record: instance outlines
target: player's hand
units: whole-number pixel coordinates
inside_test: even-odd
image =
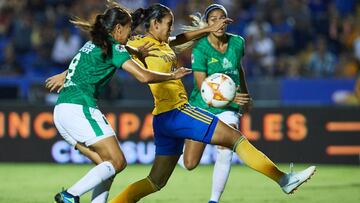
[[[137,49],[136,56],[140,59],[146,59],[144,58],[151,56],[156,57],[158,56],[152,53],[149,53],[156,50],[160,50],[158,48],[154,48],[155,43],[145,42],[143,45],[138,47]]]
[[[237,92],[240,90],[240,86],[238,86],[237,89],[235,97],[233,101],[234,102],[241,106],[242,106],[242,113],[246,113],[250,112],[250,111],[252,107],[252,100],[251,96],[247,93],[243,93]]]
[[[249,102],[250,100],[249,94],[245,93],[239,93],[237,92],[234,98],[233,102],[237,103],[238,105],[243,106]]]
[[[208,26],[208,32],[217,32],[219,30],[224,28],[224,26],[233,22],[233,20],[229,18],[224,18],[226,19],[221,19],[219,20],[215,23],[210,26]]]
[[[45,84],[45,86],[50,92],[57,91],[58,94],[62,89],[63,89],[65,80],[65,74],[61,73],[56,75],[55,75],[46,79]]]
[[[242,106],[242,113],[249,113],[251,111],[253,104],[253,99],[252,101],[251,97],[249,97],[250,99],[247,103]]]
[[[193,70],[183,67],[179,67],[181,68],[177,68],[173,73],[174,79],[179,79],[193,72],[191,71]]]
[[[239,105],[242,106],[243,109],[250,107],[251,106],[247,106],[251,103],[251,98],[249,94],[247,93],[239,93],[238,91],[240,90],[240,86],[238,86],[237,89],[233,102],[234,102]]]

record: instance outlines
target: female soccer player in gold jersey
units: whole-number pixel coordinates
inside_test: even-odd
[[[114,203],[131,203],[139,201],[141,198],[159,190],[165,186],[175,167],[183,149],[184,139],[191,139],[196,141],[218,145],[231,149],[241,158],[246,165],[270,178],[280,185],[284,192],[288,194],[292,192],[303,183],[310,178],[315,171],[315,166],[312,166],[302,171],[295,173],[285,173],[279,170],[277,166],[266,156],[255,148],[244,136],[241,132],[227,125],[212,114],[189,104],[186,92],[181,80],[173,80],[157,83],[149,84],[155,103],[153,123],[156,151],[155,159],[149,175],[145,178],[128,186],[126,189],[109,202]],[[146,30],[146,35],[135,37],[127,43],[131,46],[137,47],[147,42],[155,43],[154,48],[159,49],[152,52],[158,57],[146,57],[145,62],[148,69],[161,72],[168,73],[176,68],[176,56],[171,47],[172,47],[191,40],[188,36],[183,35],[173,41],[169,39],[174,19],[172,12],[169,8],[160,4],[154,4],[146,9],[138,9],[132,15],[134,28],[143,22]],[[216,22],[222,26],[217,29],[222,29],[229,21],[227,18]],[[193,36],[202,34],[198,29],[197,34],[192,33]]]

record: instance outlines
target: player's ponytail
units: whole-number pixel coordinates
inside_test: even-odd
[[[108,30],[105,25],[104,19],[104,15],[102,14],[100,14],[96,16],[96,19],[92,29],[90,32],[90,33],[93,43],[101,47],[102,49],[102,54],[105,59],[106,57],[107,56],[112,55],[112,51],[111,47],[112,45],[108,35],[109,35]]]
[[[202,14],[198,12],[194,14],[189,16],[192,24],[189,26],[182,25],[181,29],[186,32],[193,31],[207,27],[209,25],[204,21],[204,17],[201,15]]]
[[[145,21],[146,15],[146,9],[142,8],[138,8],[138,9],[134,11],[131,15],[132,19],[132,30],[134,30]]]
[[[223,11],[227,18],[228,13],[227,12],[227,11],[224,6],[223,6],[219,4],[210,4],[206,9],[203,16],[198,11],[196,14],[192,15],[190,15],[190,17],[192,20],[192,25],[188,26],[182,26],[181,30],[182,29],[185,32],[193,31],[196,30],[201,29],[209,25],[207,23],[209,15],[212,11],[213,11],[218,9]],[[192,40],[184,44],[179,45],[171,48],[173,48],[173,49],[177,54],[182,52],[186,50],[187,49],[192,48],[195,44],[196,40]]]
[[[110,34],[118,24],[124,26],[131,22],[131,17],[128,11],[123,8],[118,4],[113,2],[110,4],[109,2],[108,6],[109,8],[102,14],[98,14],[95,19],[95,22],[92,24],[87,21],[82,20],[78,18],[69,21],[85,31],[89,32],[93,43],[98,46],[102,48],[102,54],[103,58],[105,58],[112,55],[112,43],[110,39]]]
[[[183,25],[181,28],[184,32],[186,32],[198,30],[208,26],[208,24],[204,21],[204,17],[198,12],[194,14],[189,16],[192,20],[192,24],[188,26]],[[178,54],[186,50],[191,48],[195,45],[197,40],[195,39],[186,43],[178,45],[172,48],[176,54]]]
[[[133,23],[132,24],[132,28],[134,29],[138,26],[142,24],[144,24],[145,29],[148,30],[150,27],[150,22],[153,18],[154,19],[159,22],[161,22],[162,18],[166,16],[167,14],[171,13],[171,9],[161,4],[157,3],[152,5],[146,9],[140,8],[136,10],[131,14]]]

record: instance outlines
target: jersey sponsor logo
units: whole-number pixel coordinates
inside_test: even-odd
[[[207,63],[210,64],[215,63],[219,61],[215,58],[211,58],[211,60]]]
[[[86,43],[85,44],[80,50],[80,51],[85,53],[88,54],[95,48],[95,45],[90,41]]]
[[[115,50],[117,50],[119,52],[127,52],[127,50],[126,50],[124,45],[121,45],[119,44],[115,46]]]
[[[167,63],[176,61],[176,55],[173,53],[168,53],[170,54],[166,54],[159,56],[159,57],[165,61]]]
[[[225,74],[230,76],[234,76],[235,78],[239,76],[239,71],[236,69],[232,69],[234,70],[227,70],[224,72]]]
[[[76,84],[70,80],[67,80],[64,84],[64,86],[65,88],[71,86],[76,86]]]
[[[233,66],[234,65],[230,62],[232,61],[230,61],[226,58],[223,59],[222,67],[225,69],[232,68]]]

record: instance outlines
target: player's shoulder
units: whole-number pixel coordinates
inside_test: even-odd
[[[116,43],[112,45],[114,51],[117,52],[122,53],[123,52],[127,52],[127,50],[125,46],[126,45],[118,44],[120,43]]]
[[[230,38],[235,42],[238,43],[244,43],[245,41],[243,37],[239,35],[230,33],[226,33],[229,37]]]
[[[194,49],[202,51],[207,49],[209,42],[208,44],[207,36],[203,36],[205,37],[200,37],[202,38],[198,39],[194,47],[192,48]]]
[[[228,33],[226,34],[228,35],[230,40],[229,41],[229,45],[236,48],[236,49],[240,49],[240,50],[244,48],[245,44],[245,41],[243,37],[239,35]]]
[[[136,47],[138,45],[142,45],[145,41],[146,43],[146,39],[144,35],[133,35],[135,36],[131,36],[128,41],[127,43],[128,45]]]

